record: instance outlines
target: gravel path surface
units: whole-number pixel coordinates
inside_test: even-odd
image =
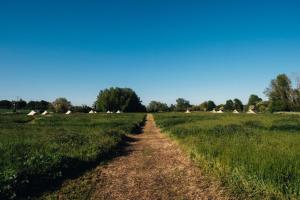
[[[141,134],[129,136],[132,142],[126,147],[123,155],[114,159],[107,164],[100,166],[95,169],[93,192],[91,196],[92,199],[101,199],[109,200],[113,199],[120,200],[147,200],[170,199],[208,199],[230,199],[218,185],[209,181],[203,175],[198,167],[196,167],[180,149],[177,144],[171,141],[166,135],[162,134],[156,126],[152,115],[148,113],[146,124]]]

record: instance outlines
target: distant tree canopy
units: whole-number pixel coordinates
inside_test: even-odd
[[[206,101],[202,102],[199,106],[199,110],[202,111],[207,111],[208,109],[208,103],[209,102]]]
[[[248,102],[248,106],[252,105],[256,105],[258,103],[262,101],[262,99],[256,95],[252,94],[253,95],[250,95]]]
[[[171,104],[169,108],[170,111],[176,111],[176,106],[173,104]]]
[[[92,108],[86,105],[81,105],[83,106],[72,106],[71,109],[73,112],[78,112],[87,113],[91,111],[92,109]]]
[[[178,98],[176,101],[176,111],[185,111],[190,107],[191,107],[190,103],[189,101],[182,98]]]
[[[278,111],[299,111],[300,109],[300,88],[293,88],[292,85],[291,81],[288,76],[284,74],[279,74],[276,79],[272,80],[270,86],[266,89],[265,93],[269,98],[270,103],[269,104],[269,109],[271,112]]]
[[[147,107],[147,111],[150,112],[164,112],[169,111],[169,108],[167,104],[166,103],[162,103],[157,101],[151,101]]]
[[[216,108],[216,104],[212,101],[210,99],[207,103],[207,111],[211,111]]]
[[[15,110],[21,109],[25,109],[36,110],[43,111],[49,109],[49,108],[51,105],[52,104],[48,102],[43,100],[39,101],[29,101],[28,103],[25,101],[21,99],[17,101],[0,100],[0,108],[5,109],[17,109]]]
[[[224,104],[221,104],[215,107],[217,108],[215,109],[219,110],[224,111]]]
[[[227,111],[233,111],[234,109],[234,102],[231,100],[227,100],[224,106],[224,110]]]
[[[40,101],[29,101],[27,104],[26,108],[32,110],[37,110],[41,111],[48,110],[51,104],[52,103],[42,100]]]
[[[111,87],[111,88],[103,90],[101,90],[99,94],[95,103],[97,110],[102,111],[111,111],[115,112],[119,110],[125,112],[145,112],[146,110],[145,106],[143,105],[142,104],[140,99],[137,95],[132,89],[128,88],[117,88]]]
[[[236,98],[237,99],[234,99],[233,103],[234,101],[234,109],[240,112],[243,111],[244,107],[242,101],[241,100]]]
[[[0,109],[11,109],[13,106],[12,102],[7,100],[1,100],[0,103]]]
[[[27,103],[27,102],[22,99],[21,99],[17,101],[12,101],[12,104],[15,105],[14,109],[26,109]]]
[[[55,111],[56,112],[63,113],[69,110],[70,108],[71,110],[71,102],[69,101],[65,98],[60,97],[62,98],[57,98],[52,104]]]

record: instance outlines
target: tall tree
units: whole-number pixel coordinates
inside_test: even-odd
[[[207,103],[207,111],[211,111],[216,108],[216,104],[212,101],[210,99]]]
[[[42,100],[40,101],[30,101],[28,102],[26,107],[29,109],[36,110],[42,111],[41,112],[46,110],[49,109],[50,103],[46,101]]]
[[[3,109],[11,109],[13,106],[11,101],[5,100],[1,100],[0,103],[0,108]]]
[[[291,82],[287,75],[283,74],[281,74],[277,76],[277,78],[272,80],[270,86],[266,89],[265,93],[269,98],[270,103],[269,106],[270,111],[274,112],[275,111],[289,111],[293,110],[292,106],[293,102],[293,90]]]
[[[63,113],[70,109],[71,107],[71,102],[69,101],[65,98],[64,98],[60,97],[62,98],[57,98],[52,104],[55,111],[58,112]]]
[[[147,107],[147,111],[150,112],[165,112],[169,110],[169,108],[167,104],[166,103],[162,103],[157,101],[151,101]]]
[[[170,111],[176,111],[176,106],[173,104],[171,104],[169,108]]]
[[[240,112],[243,111],[243,106],[244,108],[242,101],[241,100],[236,98],[235,100],[234,98],[234,109],[235,109]]]
[[[178,98],[176,101],[176,110],[179,111],[184,111],[186,110],[191,106],[189,101],[182,98]]]
[[[248,109],[251,105],[252,106],[256,107],[256,103],[257,104],[262,101],[262,99],[256,95],[255,94],[251,94],[253,95],[250,95],[248,102]]]
[[[137,95],[132,89],[128,88],[117,88],[112,87],[101,91],[100,92],[95,103],[97,109],[101,111],[114,111],[114,112],[118,110],[126,112],[142,112],[146,111],[146,109],[144,105],[143,106],[140,99]]]
[[[200,111],[207,111],[208,109],[208,103],[209,102],[205,101],[199,105],[200,109]]]
[[[234,109],[234,102],[230,99],[231,100],[227,100],[224,106],[225,111],[233,111]]]
[[[16,105],[17,109],[25,109],[27,104],[27,102],[22,99],[18,100],[20,101],[16,101]]]

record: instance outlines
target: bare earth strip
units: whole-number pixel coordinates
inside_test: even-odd
[[[126,200],[130,199],[134,200],[177,199],[232,199],[225,195],[225,193],[218,185],[208,181],[203,175],[198,167],[194,166],[184,153],[180,151],[179,147],[166,136],[162,134],[156,126],[152,115],[147,115],[147,121],[142,133],[137,135],[131,135],[133,142],[125,149],[126,153],[122,156],[116,158],[107,164],[98,167],[95,171],[96,174],[93,179],[93,192],[91,196],[92,199],[103,199],[107,200],[111,199]]]

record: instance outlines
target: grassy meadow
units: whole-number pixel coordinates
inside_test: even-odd
[[[193,160],[206,172],[219,180],[225,185],[232,190],[233,194],[241,199],[300,199],[300,117],[296,115],[283,115],[261,114],[256,115],[238,114],[228,114],[194,113],[190,114],[180,113],[160,113],[155,115],[155,119],[157,124],[162,130],[176,140],[190,155]]]
[[[55,182],[77,173],[94,163],[98,163],[115,152],[125,135],[137,131],[144,120],[145,114],[118,114],[111,115],[103,114],[75,114],[69,115],[57,114],[53,114],[46,116],[38,116],[32,117],[21,114],[0,114],[0,199],[11,199],[24,197],[28,198],[29,194],[38,194]]]

